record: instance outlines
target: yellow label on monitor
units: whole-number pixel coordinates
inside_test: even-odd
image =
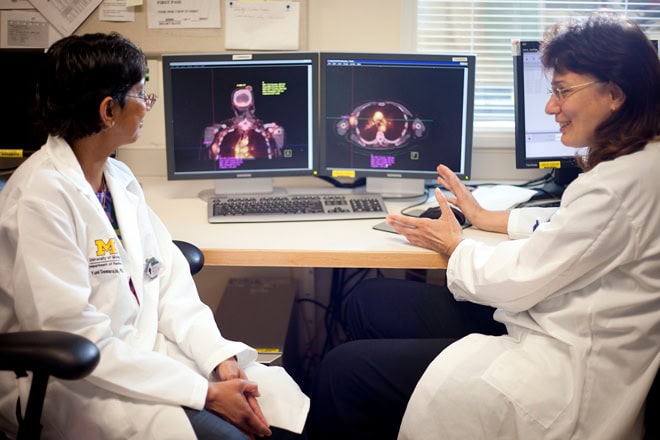
[[[23,156],[23,150],[21,149],[0,149],[0,158],[22,158]]]
[[[539,162],[539,168],[561,168],[561,162],[559,161],[549,161],[545,162]]]
[[[356,174],[354,170],[333,170],[332,173],[332,177],[344,177],[355,178]]]
[[[278,353],[282,351],[278,348],[256,348],[256,351],[259,353]]]

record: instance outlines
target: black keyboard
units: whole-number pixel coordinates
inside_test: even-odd
[[[348,193],[346,194],[258,194],[223,196],[212,196],[208,202],[208,218],[210,223],[275,222],[282,221],[339,220],[386,218],[387,212],[384,201],[379,194],[369,193]]]

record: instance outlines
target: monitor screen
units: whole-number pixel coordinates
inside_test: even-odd
[[[444,163],[465,180],[470,178],[473,126],[475,55],[371,53],[331,53],[321,52],[320,57],[320,123],[321,173],[334,178],[346,177],[353,178],[366,177],[368,191],[382,192],[385,197],[411,196],[424,191],[424,180],[437,178],[436,166]]]
[[[45,143],[48,131],[36,125],[35,106],[35,92],[38,75],[46,56],[44,49],[14,49],[2,48],[0,52],[0,82],[4,84],[3,97],[3,104],[0,108],[0,150],[23,150],[23,154],[28,154],[39,149]]]
[[[163,55],[163,76],[168,179],[216,179],[216,193],[251,192],[272,192],[272,177],[285,176],[314,175],[317,167],[315,144],[317,117],[317,92],[318,54],[301,52],[273,53],[248,54],[195,54]]]
[[[541,64],[540,41],[519,41],[514,44],[514,87],[516,168],[547,168],[553,170],[556,188],[549,191],[555,195],[560,195],[563,187],[576,177],[579,170],[576,163],[575,156],[577,152],[576,148],[564,146],[561,142],[561,133],[553,115],[545,114],[545,107],[549,97],[548,91],[551,85],[551,79]]]

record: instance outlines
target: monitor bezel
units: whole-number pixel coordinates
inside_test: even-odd
[[[312,176],[318,173],[319,154],[317,146],[318,140],[318,52],[302,51],[298,52],[265,52],[243,53],[194,53],[162,54],[162,68],[164,103],[165,129],[165,145],[168,180],[210,180],[255,179],[279,177]],[[309,125],[311,132],[310,140],[311,160],[306,168],[284,169],[244,170],[178,171],[174,167],[174,154],[175,150],[173,136],[173,103],[169,97],[172,93],[171,63],[182,62],[245,62],[251,60],[259,62],[264,61],[310,60],[311,72],[311,88],[310,92],[312,120]]]
[[[364,178],[403,179],[434,179],[438,176],[436,169],[438,164],[430,164],[428,171],[409,170],[395,173],[377,169],[365,169],[347,170],[349,175],[343,176],[340,168],[328,163],[326,155],[328,148],[326,136],[326,122],[327,112],[324,104],[327,91],[326,64],[329,59],[339,58],[392,61],[454,61],[458,58],[467,61],[468,89],[466,117],[464,163],[463,172],[455,171],[459,178],[466,181],[471,179],[474,123],[474,111],[476,55],[461,53],[413,53],[391,52],[368,52],[322,51],[319,56],[320,86],[319,98],[320,104],[319,116],[320,174],[330,177],[349,177],[357,179]],[[442,99],[442,93],[437,93],[437,99]],[[333,174],[333,170],[339,171]]]
[[[537,157],[531,157],[527,155],[528,149],[526,138],[526,123],[524,75],[524,60],[523,53],[526,51],[538,51],[541,43],[539,40],[519,40],[515,42],[516,46],[513,58],[513,64],[514,80],[513,89],[514,111],[514,128],[516,169],[541,168],[546,168],[552,170],[568,169],[573,170],[578,168],[575,154],[580,150],[573,149],[572,154]],[[560,134],[559,127],[557,124],[557,134]]]
[[[30,57],[35,63],[30,65],[38,64],[37,70],[30,72],[30,75],[20,75],[23,86],[30,86],[31,90],[20,90],[24,97],[30,96],[31,100],[12,104],[11,99],[5,103],[5,114],[12,117],[9,121],[3,117],[2,130],[0,134],[0,149],[22,150],[24,156],[40,149],[46,141],[48,136],[47,128],[37,125],[38,115],[34,99],[41,69],[46,61],[46,51],[42,48],[0,48],[0,57],[4,58],[3,54],[13,58],[22,57],[20,61],[16,59],[16,66],[2,65],[2,72],[13,72],[11,69],[16,69],[20,72],[25,72],[28,66],[24,57]],[[18,84],[13,80],[4,77],[5,73],[1,73],[3,83],[7,84],[12,91],[17,91]],[[24,123],[17,123],[21,118],[25,118]],[[12,78],[17,77],[12,74]]]

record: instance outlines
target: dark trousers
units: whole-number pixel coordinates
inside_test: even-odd
[[[375,278],[362,281],[347,300],[345,315],[349,341],[331,350],[322,361],[315,375],[311,399],[312,403],[307,436],[310,440],[333,439],[396,439],[401,421],[408,401],[418,381],[431,361],[446,347],[461,337],[474,332],[497,335],[505,333],[505,327],[491,318],[495,309],[462,301],[456,301],[446,287],[406,280]]]

